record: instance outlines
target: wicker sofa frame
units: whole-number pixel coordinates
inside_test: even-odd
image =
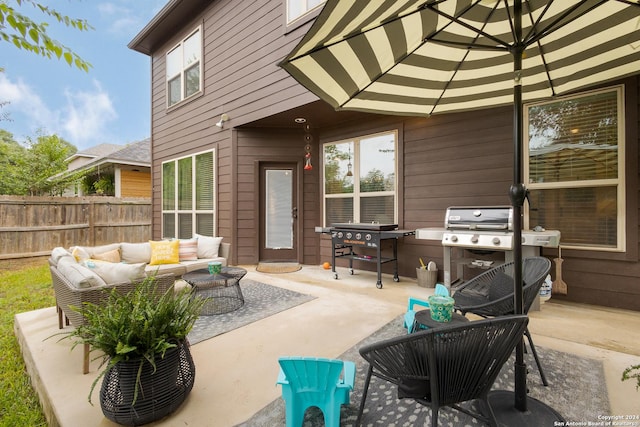
[[[70,307],[82,307],[84,303],[90,303],[99,304],[107,298],[111,289],[118,289],[119,292],[126,293],[134,289],[139,282],[125,282],[87,288],[79,288],[75,286],[62,274],[58,270],[50,259],[49,264],[56,301],[56,306],[58,317],[58,328],[62,329],[70,324],[75,327],[85,324],[85,317],[80,313],[71,309]],[[175,282],[175,276],[171,274],[156,275],[157,283],[157,292],[165,293]],[[84,374],[89,373],[90,351],[89,344],[84,344],[83,369]]]

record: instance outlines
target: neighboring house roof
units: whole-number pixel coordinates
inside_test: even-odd
[[[87,149],[77,152],[68,158],[68,160],[78,157],[88,157],[92,158],[101,157],[113,152],[123,147],[122,145],[103,143]]]
[[[79,164],[71,162],[67,171],[55,175],[50,178],[59,178],[69,174],[96,167],[109,164],[113,164],[133,166],[150,168],[151,164],[151,155],[150,138],[131,143],[124,146],[109,144],[102,144],[83,151],[82,154],[91,153],[96,157],[89,161]],[[104,152],[99,157],[96,152]]]
[[[78,168],[88,163],[97,158],[102,157],[122,148],[122,145],[110,144],[105,143],[87,149],[82,151],[77,152],[66,159],[69,163],[68,168],[69,170]]]
[[[150,140],[148,137],[147,139],[129,144],[118,150],[104,156],[104,159],[108,159],[111,163],[130,164],[134,164],[150,166],[151,161]]]

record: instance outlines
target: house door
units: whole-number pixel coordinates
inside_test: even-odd
[[[296,163],[263,163],[260,168],[260,248],[260,261],[297,261],[298,257],[297,244],[296,244],[298,232],[297,183]]]

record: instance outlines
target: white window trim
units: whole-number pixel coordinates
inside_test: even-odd
[[[617,200],[617,243],[615,249],[602,246],[587,246],[564,244],[560,241],[562,248],[569,249],[604,252],[626,252],[626,181],[625,172],[626,168],[625,131],[626,116],[624,107],[625,103],[625,92],[623,84],[568,96],[555,98],[550,101],[543,101],[535,103],[529,103],[524,106],[524,120],[525,128],[523,132],[524,155],[523,163],[524,181],[530,190],[543,189],[593,187],[616,186]],[[528,115],[528,107],[556,102],[567,99],[580,98],[596,93],[608,92],[613,90],[617,91],[618,125],[618,179],[605,179],[585,181],[575,181],[544,183],[529,183],[529,160]],[[524,228],[530,228],[529,219],[529,206],[525,203],[524,216]]]
[[[202,25],[201,24],[189,33],[179,42],[165,52],[165,67],[166,67],[168,55],[176,49],[181,46],[192,36],[199,31],[200,37],[200,56],[199,65],[200,69],[199,78],[199,90],[195,92],[187,97],[185,97],[185,70],[192,67],[193,64],[186,68],[183,62],[180,74],[180,100],[173,104],[170,104],[169,87],[169,77],[166,72],[164,77],[166,98],[166,108],[171,109],[202,93],[203,89],[204,59],[204,41]]]
[[[161,169],[161,174],[163,173],[165,164],[174,162],[176,170],[174,184],[175,195],[174,198],[174,209],[164,209],[164,188],[161,188],[161,227],[162,237],[165,238],[164,233],[164,214],[173,214],[175,218],[174,225],[174,237],[178,238],[179,225],[178,216],[181,214],[192,214],[192,236],[195,236],[197,223],[196,218],[197,214],[213,214],[213,225],[214,231],[213,235],[217,236],[217,214],[216,210],[217,202],[217,183],[215,175],[217,169],[216,167],[217,161],[215,149],[211,149],[176,158],[162,162]],[[195,208],[196,190],[195,180],[196,176],[196,157],[201,154],[212,152],[212,179],[214,183],[212,199],[212,203],[213,209],[209,210],[198,210]],[[179,161],[186,158],[191,158],[192,162],[192,194],[193,208],[189,210],[183,210],[177,209],[178,201],[178,183],[179,175],[177,171]],[[161,176],[161,183],[164,183],[164,181]]]
[[[390,134],[394,134],[394,150],[395,154],[394,171],[395,176],[394,183],[394,189],[388,191],[370,192],[360,193],[358,184],[356,186],[354,178],[354,192],[345,194],[326,194],[325,179],[325,169],[323,164],[321,169],[322,173],[321,186],[322,186],[323,214],[322,223],[326,225],[326,212],[325,208],[326,204],[324,201],[331,198],[343,198],[348,197],[353,198],[354,202],[353,211],[354,209],[354,218],[360,218],[360,204],[355,202],[362,198],[390,195],[394,195],[394,224],[398,224],[398,180],[398,129],[393,130],[384,131],[336,141],[330,141],[322,144],[322,158],[324,163],[324,147],[327,145],[335,145],[345,143],[353,142],[354,146],[354,151],[352,165],[352,170],[354,177],[360,177],[360,146],[361,140],[366,139],[373,138],[377,136]]]
[[[298,16],[294,17],[290,17],[290,1],[296,1],[300,2],[302,0],[284,0],[285,4],[285,16],[287,25],[291,25],[301,20],[303,20],[308,16],[324,6],[325,0],[316,6],[306,10]]]

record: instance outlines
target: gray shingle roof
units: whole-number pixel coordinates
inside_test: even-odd
[[[122,145],[113,144],[107,143],[103,143],[75,153],[76,157],[80,156],[89,157],[102,157],[114,152],[122,148]]]
[[[131,143],[116,151],[112,152],[104,157],[105,161],[107,159],[112,160],[112,163],[127,163],[131,162],[140,163],[148,163],[149,166],[151,161],[150,140],[148,137],[147,139],[140,141]]]

